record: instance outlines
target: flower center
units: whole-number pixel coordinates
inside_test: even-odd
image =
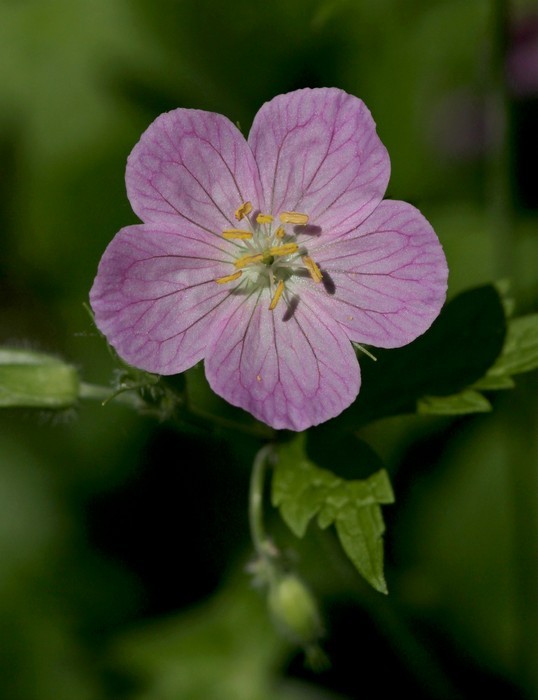
[[[291,211],[280,212],[277,223],[272,215],[259,212],[255,217],[250,215],[253,208],[251,202],[244,202],[235,212],[235,218],[246,223],[249,228],[235,228],[227,229],[222,232],[223,238],[237,243],[237,258],[232,262],[234,269],[230,274],[215,280],[218,284],[224,284],[247,278],[251,285],[260,286],[268,286],[271,290],[270,310],[274,310],[286,290],[285,283],[295,274],[308,275],[316,283],[322,282],[322,274],[319,267],[308,254],[305,247],[297,242],[295,227],[291,232],[286,226],[303,227],[309,222],[308,214]]]

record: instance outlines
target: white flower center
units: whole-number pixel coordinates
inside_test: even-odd
[[[309,220],[308,214],[296,212],[280,212],[277,223],[274,216],[260,212],[254,217],[248,217],[253,208],[251,202],[245,202],[235,211],[235,218],[239,221],[245,220],[249,228],[228,229],[222,232],[223,238],[238,242],[237,256],[233,264],[235,270],[230,274],[215,280],[219,285],[235,281],[246,275],[249,283],[261,287],[270,287],[272,294],[269,310],[274,310],[285,291],[285,284],[295,272],[306,271],[315,283],[322,281],[322,274],[318,266],[308,254],[305,248],[297,243],[295,232],[287,232],[286,225],[305,226]]]

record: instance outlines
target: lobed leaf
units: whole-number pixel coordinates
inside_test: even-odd
[[[314,464],[305,454],[304,435],[300,435],[292,441],[278,446],[278,459],[272,485],[272,503],[280,509],[281,515],[294,534],[300,538],[304,535],[310,521],[317,516],[318,525],[324,529],[334,524],[339,539],[344,550],[361,575],[375,588],[381,592],[387,592],[383,571],[383,552],[382,535],[385,529],[379,504],[392,503],[394,499],[387,473],[383,469],[364,480],[345,480]]]

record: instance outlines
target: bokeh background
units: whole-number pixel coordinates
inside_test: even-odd
[[[295,541],[271,515],[270,525],[323,605],[330,668],[317,674],[303,667],[302,652],[274,632],[262,597],[244,572],[251,555],[247,518],[248,470],[259,443],[222,432],[188,434],[122,406],[85,403],[68,411],[5,410],[0,417],[0,696],[10,700],[311,700],[387,697],[402,690],[416,698],[470,698],[496,691],[504,698],[538,698],[538,610],[537,373],[522,376],[515,390],[494,395],[494,413],[458,419],[403,418],[380,421],[362,432],[390,470],[397,504],[385,508],[388,598],[370,591],[340,554],[331,535],[309,532],[304,542]],[[519,314],[538,310],[538,3],[534,0],[344,0],[225,0],[0,0],[0,339],[3,344],[54,353],[76,366],[87,382],[108,383],[116,367],[84,307],[101,253],[118,228],[136,221],[123,190],[125,161],[141,133],[160,112],[181,106],[222,112],[247,132],[257,108],[274,95],[302,87],[338,86],[364,99],[393,160],[388,196],[413,202],[430,219],[442,242],[450,264],[450,295],[485,282],[510,279]]]

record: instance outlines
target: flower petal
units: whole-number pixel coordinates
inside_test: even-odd
[[[321,246],[312,253],[324,276],[324,285],[318,285],[314,291],[320,305],[328,309],[343,327],[351,340],[380,347],[399,347],[410,342],[427,330],[439,313],[446,296],[448,269],[441,245],[430,224],[417,209],[407,203],[387,200],[352,234],[328,246]]]
[[[232,313],[220,313],[208,343],[205,364],[206,376],[214,391],[231,403],[250,412],[257,418],[277,429],[303,430],[336,416],[356,398],[360,384],[359,365],[349,340],[338,324],[301,301],[295,309],[287,308],[282,301],[274,311],[269,310],[270,299],[268,289],[242,298],[236,296],[236,305]]]
[[[321,234],[336,237],[356,228],[375,208],[383,198],[390,175],[390,163],[387,151],[377,135],[374,122],[369,111],[360,99],[334,88],[300,90],[276,97],[262,107],[256,116],[248,139],[260,170],[266,210],[275,215],[283,211],[296,211],[309,214],[309,226],[321,228]]]
[[[216,284],[215,279],[234,270],[227,261],[226,242],[222,241],[222,250],[215,246],[213,237],[196,229],[186,230],[182,233],[162,227],[139,225],[125,228],[118,233],[104,253],[90,295],[90,299],[97,326],[122,358],[129,363],[144,370],[161,374],[172,374],[181,372],[198,362],[204,355],[208,330],[214,320],[216,309],[225,304],[232,290],[230,286]]]
[[[198,110],[178,109],[161,115],[149,126],[129,156],[126,174],[127,192],[134,211],[145,222],[177,223],[186,221],[217,234],[234,223],[234,213],[240,205],[247,201],[258,202],[260,189],[258,170],[251,151],[240,131],[225,116]]]

